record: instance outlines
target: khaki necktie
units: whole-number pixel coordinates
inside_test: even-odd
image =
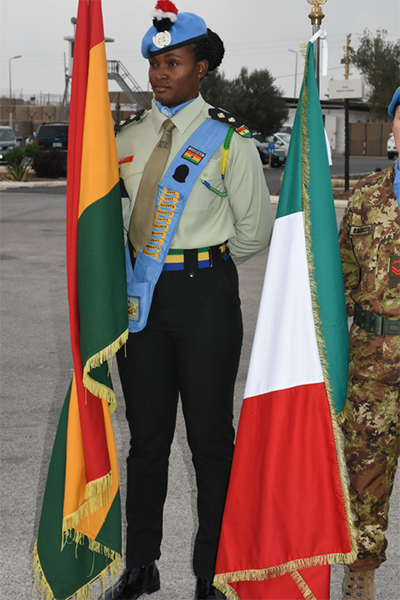
[[[171,144],[171,134],[172,130],[176,125],[168,118],[163,124],[164,131],[162,136],[151,154],[143,172],[130,222],[129,233],[129,238],[133,246],[137,252],[146,246],[151,240],[152,230],[158,190],[158,184],[161,179],[162,174],[169,155]]]

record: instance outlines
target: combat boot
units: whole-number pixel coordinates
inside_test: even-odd
[[[362,600],[375,600],[375,570],[360,572],[352,572],[348,567],[347,571],[347,575],[344,586],[344,593],[343,600],[355,599]]]

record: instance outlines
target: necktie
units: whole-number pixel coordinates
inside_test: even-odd
[[[171,132],[175,125],[171,120],[167,119],[163,124],[164,131],[162,136],[151,154],[143,172],[130,222],[129,233],[129,238],[133,246],[137,252],[146,246],[151,240],[152,229],[158,190],[158,184],[160,180],[169,155],[171,144]]]

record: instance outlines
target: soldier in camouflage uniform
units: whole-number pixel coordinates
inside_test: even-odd
[[[345,453],[350,481],[350,494],[359,535],[357,560],[350,566],[345,584],[344,598],[375,599],[374,571],[384,561],[387,542],[385,538],[388,522],[389,499],[393,486],[399,454],[400,331],[400,176],[397,163],[390,168],[368,177],[356,185],[344,215],[339,235],[348,315],[355,317],[350,332],[350,356],[346,414],[343,430],[345,438]],[[398,87],[388,111],[394,117],[393,128],[397,148],[400,148],[400,89]]]

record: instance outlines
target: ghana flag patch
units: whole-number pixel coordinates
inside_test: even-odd
[[[251,138],[252,136],[250,131],[246,125],[242,125],[236,129],[236,132],[239,134],[243,137],[249,137]]]
[[[190,146],[189,146],[182,156],[182,158],[183,158],[191,162],[196,165],[198,165],[205,156],[205,153],[202,152]]]

